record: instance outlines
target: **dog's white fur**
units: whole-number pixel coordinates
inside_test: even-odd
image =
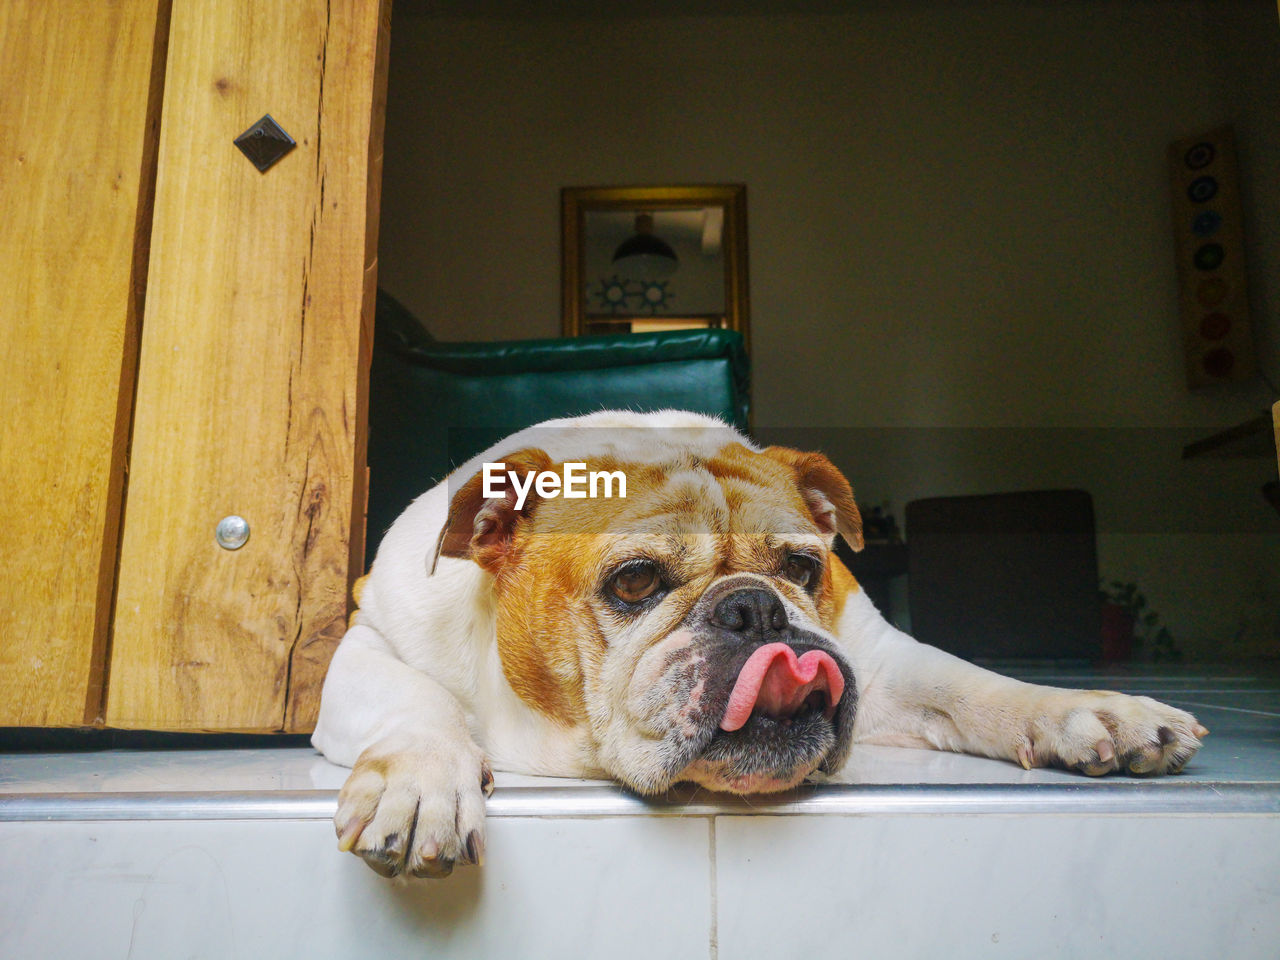
[[[506,678],[495,641],[497,608],[492,575],[470,560],[443,556],[427,575],[449,510],[450,485],[445,481],[416,500],[388,531],[361,595],[359,609],[330,666],[313,743],[333,762],[355,767],[342,792],[335,822],[342,848],[353,850],[383,874],[445,875],[455,861],[478,862],[483,848],[485,795],[492,782],[486,763],[503,770],[559,776],[604,777],[611,773],[589,725],[557,723],[519,697]],[[887,623],[861,589],[846,597],[834,636],[855,672],[858,696],[853,742],[915,746],[972,753],[1032,765],[1058,764],[1098,775],[1125,765],[1139,774],[1177,769],[1195,752],[1205,731],[1191,715],[1148,698],[1037,686],[1000,676],[915,641]],[[474,476],[481,464],[533,445],[557,463],[608,455],[633,464],[671,457],[671,443],[708,459],[724,446],[727,428],[713,418],[666,410],[655,415],[609,412],[543,424],[507,439],[455,471],[454,478]],[[671,439],[655,452],[652,431],[633,427],[661,428]]]

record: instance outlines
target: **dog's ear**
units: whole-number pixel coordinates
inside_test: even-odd
[[[825,534],[839,533],[854,551],[863,549],[862,521],[850,484],[837,467],[823,454],[804,452],[785,447],[771,446],[763,453],[791,468],[795,474],[798,487],[819,529]]]
[[[447,519],[428,564],[428,573],[433,575],[439,556],[469,558],[495,575],[508,553],[518,520],[531,514],[538,500],[530,474],[536,474],[553,466],[550,457],[541,449],[525,449],[503,457],[501,468],[490,479],[490,493],[497,492],[498,496],[486,496],[484,470],[467,480],[452,496]],[[508,474],[515,473],[525,496],[518,509],[519,495]]]

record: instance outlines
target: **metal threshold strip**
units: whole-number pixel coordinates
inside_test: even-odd
[[[499,791],[487,801],[488,816],[566,819],[619,817],[867,815],[1060,815],[1201,816],[1280,815],[1280,784],[1269,782],[1122,782],[1074,784],[833,784],[809,787],[770,797],[735,797],[690,790],[675,791],[663,798],[643,798],[614,785],[514,787]],[[336,790],[292,791],[84,793],[0,793],[0,822],[199,820],[328,820],[336,810]]]

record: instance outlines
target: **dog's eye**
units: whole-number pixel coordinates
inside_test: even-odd
[[[610,588],[616,597],[628,604],[638,603],[652,595],[659,588],[660,578],[657,566],[650,561],[640,561],[629,564],[615,575],[610,582]]]
[[[819,570],[818,562],[806,554],[791,554],[787,557],[783,572],[787,579],[801,587],[807,589],[816,583]]]

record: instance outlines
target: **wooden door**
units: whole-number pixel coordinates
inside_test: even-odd
[[[6,542],[0,554],[0,726],[79,725],[100,715],[102,687],[141,302],[146,270],[155,138],[165,57],[167,0],[123,0],[111,4],[62,0],[10,0],[0,5],[0,317],[0,467],[4,474],[0,521]]]
[[[363,560],[365,398],[375,284],[378,194],[389,4],[383,0],[173,0],[146,302],[106,704],[106,725],[125,728],[261,731],[308,731],[314,722],[322,673],[345,626],[349,575]],[[268,112],[296,142],[297,147],[264,174],[232,146],[234,138]],[[250,536],[240,549],[226,550],[215,541],[215,526],[229,514],[248,520]]]

